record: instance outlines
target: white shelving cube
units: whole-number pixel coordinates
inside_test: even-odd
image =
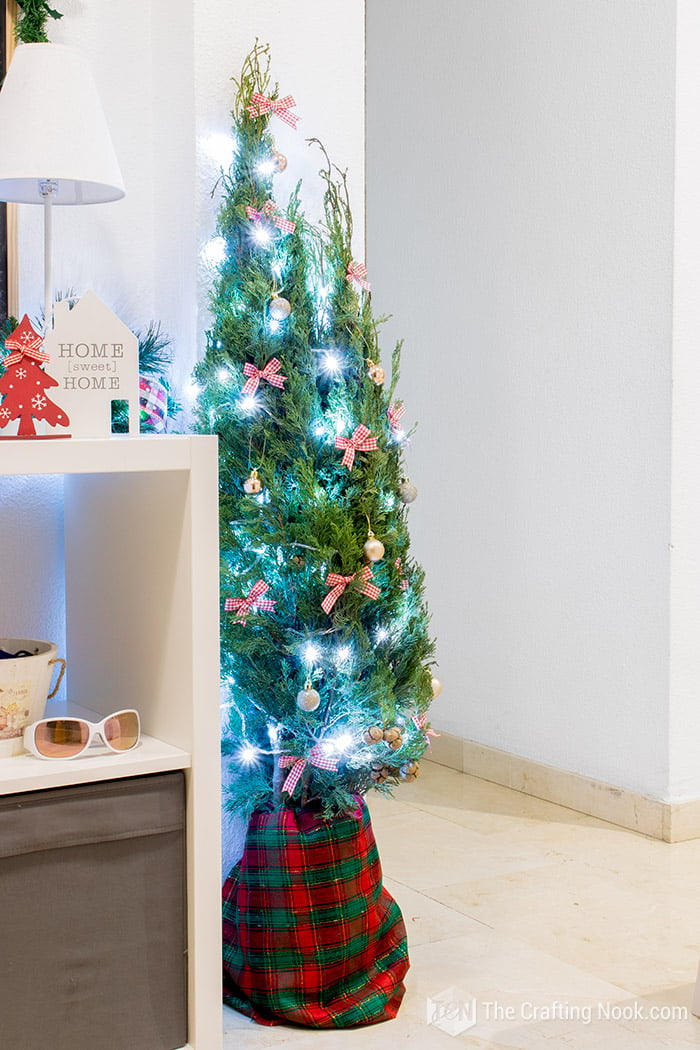
[[[0,444],[0,501],[5,477],[28,475],[40,486],[43,474],[63,477],[67,684],[68,702],[104,715],[120,707],[137,707],[145,736],[142,746],[128,756],[98,755],[65,762],[44,762],[26,755],[0,760],[0,795],[176,769],[187,771],[188,1008],[190,1050],[220,1050],[222,1039],[221,981],[218,525],[217,449],[215,437],[165,435],[76,440],[4,441]],[[4,605],[13,602],[5,581],[1,581]]]

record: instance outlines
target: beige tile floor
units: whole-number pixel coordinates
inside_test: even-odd
[[[300,1050],[394,1050],[398,1047],[545,1050],[561,1047],[579,1050],[679,1050],[700,1045],[700,1022],[689,1010],[700,953],[700,840],[669,845],[434,764],[424,763],[420,781],[397,789],[395,799],[369,799],[387,886],[402,908],[408,932],[411,960],[406,995],[397,1020],[364,1029],[326,1032],[260,1026],[225,1008],[225,1050],[258,1050],[279,1045]],[[449,990],[448,1001],[476,1006],[476,1024],[454,1035],[427,1021],[427,1001]],[[675,1009],[676,1018],[662,1016]]]

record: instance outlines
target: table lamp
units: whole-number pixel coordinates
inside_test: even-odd
[[[44,253],[45,334],[51,330],[53,310],[52,277],[52,206],[57,205],[79,205],[109,202],[125,196],[123,181],[93,77],[84,55],[73,47],[51,43],[20,44],[16,49],[0,95],[0,201],[44,205]]]

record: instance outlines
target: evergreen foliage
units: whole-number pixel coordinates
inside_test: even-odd
[[[48,18],[59,19],[64,16],[43,0],[16,0],[19,11],[15,29],[17,41],[21,43],[29,43],[48,42],[48,37],[46,31],[46,22]]]
[[[227,248],[210,296],[213,320],[204,357],[194,372],[198,383],[197,430],[219,436],[222,623],[221,627],[223,748],[231,764],[230,806],[243,814],[260,807],[318,801],[327,816],[349,809],[371,786],[385,791],[412,772],[403,765],[419,759],[426,747],[425,727],[415,724],[432,699],[430,664],[433,652],[423,594],[423,572],[410,556],[406,508],[397,495],[402,478],[402,442],[390,428],[387,412],[397,380],[400,346],[394,351],[392,380],[378,386],[368,375],[368,361],[379,363],[378,320],[373,317],[370,295],[346,278],[352,259],[352,218],[345,174],[333,167],[322,150],[325,209],[324,228],[313,228],[302,215],[298,184],[283,215],[297,224],[294,233],[282,233],[273,223],[257,224],[247,216],[247,205],[260,212],[273,195],[274,174],[259,166],[275,154],[269,115],[253,117],[248,110],[254,91],[277,100],[279,87],[270,84],[268,47],[257,44],[242,66],[233,113],[236,150],[231,170],[224,172],[218,226]],[[372,581],[380,590],[375,601],[351,582],[328,615],[320,605],[329,591],[328,572],[351,576],[367,565],[363,548],[370,527],[385,546],[384,559],[371,563]],[[336,435],[350,436],[361,423],[378,439],[377,451],[357,451],[352,471],[341,464],[343,450],[336,447]],[[261,369],[274,357],[281,361],[282,390],[262,380],[252,399],[242,396],[246,361]],[[275,609],[248,612],[242,625],[240,612],[224,610],[225,598],[244,598],[261,578]],[[287,771],[279,768],[280,755],[308,761],[293,793],[280,790]],[[400,729],[403,743],[394,751],[386,741],[369,745],[363,737],[370,726]],[[322,697],[316,711],[300,710],[295,699],[310,684]],[[269,302],[280,295],[292,305],[287,321],[270,317]],[[314,746],[337,762],[337,771],[319,768],[311,760]],[[254,468],[264,487],[258,495],[247,495],[242,484]],[[327,370],[330,351],[339,368]]]

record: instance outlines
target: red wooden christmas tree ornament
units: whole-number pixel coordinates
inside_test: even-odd
[[[46,395],[46,390],[60,384],[41,367],[50,357],[40,349],[44,339],[35,331],[26,314],[19,325],[5,341],[6,348],[12,352],[1,362],[5,370],[0,379],[0,392],[3,396],[0,406],[0,428],[6,427],[12,420],[19,419],[19,426],[16,437],[30,438],[45,437],[70,437],[68,434],[37,435],[34,420],[44,420],[52,426],[68,427],[70,423],[68,415]]]

